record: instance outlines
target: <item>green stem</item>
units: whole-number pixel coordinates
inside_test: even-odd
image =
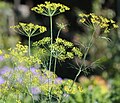
[[[64,25],[62,23],[62,25],[59,30],[57,35],[57,39],[59,37],[61,30],[65,28],[67,25],[68,24]]]
[[[82,63],[76,76],[75,77],[71,86],[72,87],[77,79],[77,78],[81,72],[84,65],[85,65],[85,61],[88,53],[93,44],[93,40],[95,32],[95,30],[92,35],[89,43],[83,58],[83,62]]]
[[[27,38],[29,38],[28,41],[28,48],[29,46],[28,51],[29,54],[28,54],[30,57],[31,53],[30,47],[31,49],[30,44],[30,36]]]
[[[58,32],[57,37],[58,38],[62,29],[61,27]]]
[[[32,103],[36,103],[34,101],[34,98],[32,94],[28,94],[30,95],[32,99]]]
[[[50,32],[51,36],[50,34],[51,40],[51,46],[53,42],[53,38],[52,29],[52,16],[50,16]],[[50,55],[49,68],[49,72],[51,68],[52,58],[52,49]]]
[[[6,103],[7,102],[5,98],[4,97],[3,102]]]
[[[52,16],[50,16],[50,25],[51,37],[51,45],[53,42],[53,35],[52,32],[53,34],[52,27]]]
[[[30,58],[31,54],[31,48],[30,44],[31,40],[31,36],[28,36],[29,40],[28,38],[28,55]],[[31,83],[32,79],[32,75],[30,73],[30,87],[31,89],[31,85],[32,81]],[[33,101],[33,103],[34,103],[34,101],[32,95],[30,95]],[[30,67],[29,68],[29,72],[31,72]]]
[[[56,68],[57,58],[55,58],[54,65],[54,74],[56,72]]]
[[[34,101],[34,97],[33,96],[30,92],[27,86],[25,86],[27,90],[28,94],[31,98],[32,99],[32,103],[36,103]]]
[[[49,67],[49,73],[48,84],[49,96],[49,103],[51,100],[51,95],[50,90],[51,92],[49,85],[50,85],[49,81],[50,77],[50,73],[52,61],[52,51],[51,49],[50,54]],[[50,16],[50,32],[51,42],[51,46],[53,44],[53,40],[52,27],[52,16]]]

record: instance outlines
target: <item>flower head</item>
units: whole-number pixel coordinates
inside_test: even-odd
[[[57,23],[57,27],[61,29],[65,29],[65,28],[67,25],[63,23]]]
[[[63,81],[62,78],[58,77],[56,79],[55,77],[54,83],[57,84],[62,84]]]
[[[17,32],[28,37],[36,36],[37,35],[41,33],[43,33],[47,30],[46,27],[32,24],[33,23],[27,23],[29,24],[25,23],[21,23],[21,21],[19,24],[15,26],[11,26],[11,28],[15,29]]]
[[[4,67],[0,69],[0,75],[4,75],[5,74],[10,73],[11,70],[12,69],[6,66],[4,66]]]
[[[87,14],[82,13],[84,14],[79,14],[80,18],[81,16],[80,22],[88,26],[89,27],[93,27],[91,28],[96,29],[98,27],[104,31],[104,33],[109,33],[110,31],[111,26],[113,28],[118,28],[118,25],[114,23],[116,22],[114,21],[110,19],[110,20],[102,16],[98,16],[93,13]]]
[[[41,92],[39,87],[32,87],[31,89],[31,93],[35,95],[37,94],[41,94],[39,93]]]
[[[47,16],[53,16],[61,13],[67,11],[65,10],[70,10],[70,8],[62,4],[58,3],[50,3],[50,1],[48,2],[49,1],[45,1],[45,4],[40,4],[36,6],[38,7],[34,7],[30,10],[32,10],[38,13],[39,14],[41,14]]]
[[[28,46],[26,45],[22,45],[20,41],[19,43],[16,44],[16,47],[12,49],[11,47],[9,50],[9,54],[4,54],[4,56],[6,59],[10,59],[11,61],[12,62],[16,65],[20,64],[18,65],[24,65],[26,67],[30,67],[35,65],[40,64],[42,63],[40,59],[37,55],[28,56]]]

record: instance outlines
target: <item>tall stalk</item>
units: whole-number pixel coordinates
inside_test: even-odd
[[[83,60],[78,72],[75,77],[71,86],[71,89],[77,79],[82,70],[83,66],[84,66],[87,55],[89,51],[93,44],[93,39],[96,31],[95,29],[92,35],[89,43],[87,48],[86,49],[83,59]]]
[[[30,58],[31,54],[31,45],[30,47],[31,43],[31,36],[28,36],[28,55]],[[31,100],[32,98],[32,103],[34,103],[34,99],[32,94],[30,92]],[[30,88],[31,88],[32,76],[30,73]],[[30,66],[29,68],[29,72],[32,72],[30,70]]]
[[[53,37],[52,24],[52,16],[50,16],[50,26],[51,38],[51,45],[53,42]]]
[[[50,87],[50,79],[49,81],[50,77],[50,73],[52,62],[52,49],[50,52],[49,67],[49,73],[48,84],[49,96],[49,103],[51,103],[51,95],[50,90],[51,92]],[[52,46],[53,42],[53,34],[52,31],[53,33],[52,28],[52,16],[50,16],[50,33],[51,43]]]
[[[52,31],[53,33],[52,28],[52,16],[50,16],[50,33],[51,41],[51,45],[53,42],[53,34]],[[49,70],[50,72],[52,61],[52,51],[51,49],[50,54],[49,66]]]
[[[30,44],[31,40],[30,42],[30,35],[28,38],[28,54],[30,57],[31,53],[31,49],[30,51],[31,47]]]

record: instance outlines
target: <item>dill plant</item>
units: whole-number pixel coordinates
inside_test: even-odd
[[[51,3],[46,1],[45,4],[41,4],[36,6],[38,7],[34,7],[30,10],[32,10],[38,13],[39,14],[43,14],[41,15],[48,16],[50,19],[50,36],[51,34],[50,39],[51,39],[50,42],[52,46],[53,42],[53,34],[52,21],[52,17],[61,13],[65,12],[66,10],[70,10],[70,8],[62,4],[58,3]],[[49,68],[49,72],[51,68],[52,56],[52,49],[51,52],[49,53],[51,53],[50,57]]]
[[[34,102],[36,101],[40,103],[46,102],[44,103],[65,103],[66,101],[67,95],[68,97],[72,94],[74,94],[78,92],[82,92],[82,88],[79,83],[76,83],[76,80],[83,69],[85,69],[86,63],[85,64],[86,57],[91,47],[93,46],[97,28],[99,28],[104,31],[103,32],[107,33],[111,30],[109,29],[110,23],[113,28],[118,28],[118,27],[113,20],[108,20],[108,19],[101,16],[97,16],[93,13],[89,14],[80,14],[81,19],[79,20],[88,27],[93,30],[93,35],[92,33],[91,38],[87,47],[85,48],[84,55],[81,52],[80,48],[76,47],[75,47],[73,43],[63,39],[59,37],[61,30],[65,28],[66,25],[62,24],[58,24],[59,30],[56,38],[53,40],[53,23],[52,17],[61,13],[65,12],[66,10],[70,10],[70,8],[62,4],[58,3],[54,3],[48,2],[46,0],[45,4],[41,4],[36,6],[31,9],[32,10],[39,14],[49,17],[50,25],[50,37],[44,37],[44,38],[40,40],[35,42],[31,45],[31,37],[35,36],[41,33],[44,33],[47,29],[46,27],[32,24],[33,23],[19,23],[19,24],[15,26],[11,26],[11,29],[12,28],[19,33],[28,37],[28,46],[26,45],[22,45],[21,42],[17,43],[15,48],[10,48],[8,53],[3,53],[5,52],[0,50],[0,55],[2,55],[6,60],[10,60],[12,65],[11,67],[12,69],[2,74],[2,78],[5,80],[0,85],[0,95],[1,101],[2,99],[4,103],[8,103],[7,101],[8,97],[15,95],[14,100],[15,98],[15,102],[20,103],[25,103],[25,99],[28,95],[31,99],[32,103],[36,103]],[[74,80],[63,80],[57,77],[56,73],[55,75],[56,69],[56,65],[57,61],[63,61],[63,62],[67,59],[72,59],[77,56],[81,61],[82,61],[79,67],[74,67],[78,69],[78,72],[75,77]],[[36,52],[31,52],[31,46],[32,46],[34,50],[32,50]],[[53,72],[51,72],[52,67],[53,68]],[[82,55],[83,59],[81,60]],[[37,96],[37,99],[34,98]],[[54,61],[54,65],[53,62],[51,62]],[[34,91],[36,90],[37,92]]]

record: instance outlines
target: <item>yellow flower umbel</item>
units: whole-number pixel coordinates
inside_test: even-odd
[[[32,10],[38,13],[39,14],[40,14],[47,16],[52,16],[65,12],[66,10],[70,10],[70,8],[62,4],[58,3],[50,3],[50,1],[48,2],[49,1],[45,1],[45,4],[40,4],[36,6],[38,7],[34,7],[30,10]]]
[[[36,47],[38,46],[42,48],[47,52],[45,53],[52,51],[53,57],[61,61],[65,61],[65,59],[72,59],[76,56],[78,56],[80,59],[82,56],[82,54],[80,49],[76,47],[75,47],[73,43],[66,40],[64,40],[60,38],[56,38],[54,43],[52,44],[50,44],[50,37],[47,37],[43,38],[44,39],[38,41],[37,43],[37,41],[33,43],[33,46]]]
[[[32,24],[33,23],[27,23],[29,24],[25,23],[19,23],[19,24],[15,26],[11,26],[11,28],[15,29],[15,31],[17,31],[19,33],[28,37],[29,53],[29,57],[31,55],[30,50],[30,41],[31,37],[35,36],[46,31],[47,30],[46,27]]]
[[[28,68],[32,67],[33,66],[42,64],[41,60],[39,59],[40,58],[35,55],[28,56],[28,46],[26,45],[22,45],[20,41],[18,44],[17,43],[15,48],[10,48],[9,50],[9,54],[4,54],[4,58],[9,59],[10,59],[15,66],[22,65]]]
[[[84,24],[89,27],[93,27],[91,28],[96,29],[98,27],[101,29],[103,29],[104,33],[109,33],[110,29],[110,27],[114,28],[118,28],[118,26],[119,25],[115,24],[115,21],[108,19],[102,16],[98,16],[93,13],[87,14],[82,13],[84,14],[79,14],[80,18],[81,16],[80,22]]]
[[[11,28],[15,29],[17,32],[28,37],[31,36],[29,37],[35,36],[41,33],[45,33],[43,32],[47,31],[46,27],[32,24],[33,23],[27,23],[29,24],[25,23],[21,23],[21,21],[19,24],[15,26],[11,26]]]

